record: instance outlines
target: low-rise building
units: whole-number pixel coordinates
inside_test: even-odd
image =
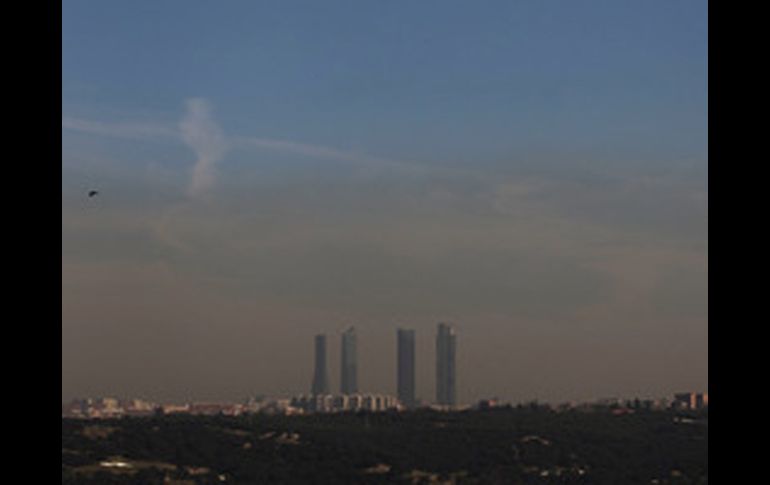
[[[307,412],[333,412],[356,411],[364,410],[368,411],[379,412],[394,409],[399,409],[400,405],[398,399],[393,396],[373,394],[354,394],[350,395],[302,395],[292,398],[291,405]]]
[[[708,406],[708,393],[703,393],[687,392],[685,393],[679,393],[674,395],[674,400],[672,406],[676,409],[697,410],[705,408]]]

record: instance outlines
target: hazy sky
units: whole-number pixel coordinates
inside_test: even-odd
[[[62,78],[62,398],[107,395],[144,397],[157,400],[239,400],[254,394],[295,394],[310,391],[314,333],[328,333],[332,388],[339,390],[340,332],[354,324],[358,332],[360,388],[395,394],[396,329],[400,326],[417,329],[417,397],[434,399],[436,323],[455,322],[458,335],[458,394],[463,403],[494,396],[514,401],[562,401],[614,396],[665,396],[680,390],[706,390],[708,377],[707,262],[707,1],[336,1],[112,1],[63,1]]]

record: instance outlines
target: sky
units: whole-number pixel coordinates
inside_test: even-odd
[[[435,398],[435,336],[438,322],[453,322],[457,331],[458,398],[463,404],[494,396],[511,402],[588,400],[605,397],[664,397],[680,391],[708,391],[707,1],[387,1],[162,1],[111,2],[63,0],[62,15],[62,400],[91,396],[142,397],[156,401],[239,400],[255,395],[292,395],[310,392],[314,334],[327,333],[331,386],[339,389],[340,333],[353,324],[358,334],[361,391],[395,394],[396,328],[417,330],[417,398]]]

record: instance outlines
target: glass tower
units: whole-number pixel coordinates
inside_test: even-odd
[[[356,335],[354,327],[350,327],[342,334],[341,357],[341,394],[355,394],[358,392],[357,371],[357,350]]]
[[[415,393],[415,331],[410,329],[398,329],[397,336],[397,396],[400,402],[408,407],[412,407],[416,404]]]
[[[439,322],[436,340],[436,356],[437,360],[436,373],[436,400],[438,405],[452,406],[456,406],[456,334],[452,325]]]
[[[326,336],[322,334],[315,336],[315,368],[311,391],[312,395],[322,395],[329,394],[329,388],[327,376],[326,357]]]

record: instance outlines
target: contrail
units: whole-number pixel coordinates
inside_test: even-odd
[[[198,157],[193,168],[191,180],[188,190],[188,195],[192,197],[199,196],[212,186],[215,179],[215,164],[223,158],[228,147],[227,142],[220,128],[212,118],[210,104],[203,98],[193,98],[186,101],[187,111],[179,126],[182,138],[194,151]]]
[[[410,160],[402,160],[373,156],[363,153],[292,140],[242,136],[225,136],[218,124],[213,118],[211,105],[206,98],[190,98],[185,101],[187,111],[177,126],[152,122],[128,123],[109,123],[66,117],[62,118],[62,129],[104,136],[138,139],[180,139],[195,151],[196,157],[187,191],[188,196],[196,198],[200,196],[212,187],[216,179],[215,165],[222,160],[229,149],[268,150],[318,159],[336,160],[353,164],[360,167],[418,175],[440,172],[465,177],[479,177],[478,171],[447,166],[438,166]]]
[[[108,123],[68,117],[62,118],[62,128],[66,130],[111,137],[137,139],[180,139],[194,150],[197,157],[188,191],[189,195],[194,196],[202,193],[212,185],[215,179],[214,165],[222,159],[228,149],[237,148],[267,150],[304,156],[310,158],[336,160],[364,167],[420,173],[433,172],[438,169],[448,172],[460,172],[460,169],[446,167],[440,168],[423,163],[373,156],[363,153],[292,140],[242,136],[225,136],[211,115],[211,105],[205,98],[192,98],[186,100],[187,112],[177,126],[151,122],[129,123]]]
[[[62,128],[67,130],[104,136],[133,139],[160,138],[177,138],[179,134],[175,127],[163,124],[149,122],[131,123],[106,123],[98,121],[92,121],[69,117],[62,117]]]

